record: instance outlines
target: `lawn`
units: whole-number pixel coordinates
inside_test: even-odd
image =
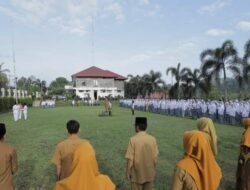
[[[81,125],[80,136],[89,140],[95,149],[100,170],[103,173],[109,175],[116,185],[118,190],[129,190],[127,181],[125,179],[125,169],[126,161],[124,157],[129,139],[135,133],[133,125],[134,119],[129,109],[114,107],[113,117],[98,117],[98,113],[102,111],[103,107],[96,107],[61,107],[53,109],[44,109],[34,108],[29,110],[29,119],[25,121],[14,122],[11,113],[0,115],[0,122],[5,122],[7,125],[7,132],[6,141],[16,147],[18,152],[19,171],[14,178],[15,183],[18,188],[26,190],[33,189],[52,189],[54,184],[55,179],[54,168],[50,161],[56,144],[67,136],[65,129],[66,122],[70,119],[75,119],[79,121]],[[135,116],[144,116],[148,117],[148,132],[156,137],[160,152],[154,189],[157,190],[168,190],[170,186],[172,176],[176,162],[181,158],[183,153],[182,140],[183,131],[196,129],[196,121],[191,119],[184,118],[170,117],[162,115],[136,111]],[[219,141],[219,153],[217,159],[222,169],[223,174],[223,178],[220,189],[227,190],[234,189],[235,177],[239,143],[244,128],[216,124],[216,128]]]

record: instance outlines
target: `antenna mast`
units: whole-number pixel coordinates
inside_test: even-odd
[[[92,60],[90,61],[92,61],[92,65],[95,66],[95,41],[94,36],[95,38],[94,34],[95,30],[94,25],[94,16],[92,16],[92,20],[91,33],[91,45],[92,53],[91,51],[92,56]]]

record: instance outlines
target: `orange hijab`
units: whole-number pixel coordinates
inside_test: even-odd
[[[243,145],[249,147],[250,149],[250,118],[245,118],[244,120],[243,118],[243,123],[246,130],[243,135],[242,141],[241,142],[242,147]]]
[[[95,152],[92,147],[88,142],[86,142],[79,145],[79,146],[74,153],[73,158],[72,168],[72,172],[70,176],[62,180],[57,182],[55,187],[54,190],[115,190],[115,186],[109,178],[108,176],[102,175],[99,174],[97,162],[95,156]]]
[[[197,120],[197,128],[201,131],[207,134],[207,136],[213,152],[215,156],[218,154],[217,143],[217,137],[215,129],[213,122],[210,118],[203,117]]]
[[[178,167],[186,171],[191,175],[195,182],[198,190],[216,190],[219,186],[220,181],[222,176],[221,170],[216,161],[213,154],[210,146],[203,132],[197,131],[190,131],[184,133],[183,141],[184,145],[185,153],[184,158],[180,161],[178,162],[177,167]]]

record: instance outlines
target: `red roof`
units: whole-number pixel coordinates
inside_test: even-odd
[[[81,71],[72,75],[72,77],[77,77],[82,78],[87,77],[94,78],[92,77],[103,78],[113,78],[117,80],[126,80],[126,78],[120,75],[115,73],[108,70],[103,70],[97,67],[93,66],[89,68]]]

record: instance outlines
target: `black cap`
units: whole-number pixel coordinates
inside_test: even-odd
[[[136,126],[140,125],[144,125],[147,126],[147,118],[145,117],[136,117],[135,120],[135,124]]]

